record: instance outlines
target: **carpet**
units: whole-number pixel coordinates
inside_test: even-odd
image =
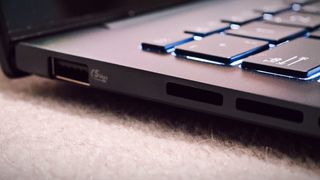
[[[80,179],[138,179],[209,179],[284,179],[297,180],[320,179],[320,144],[319,140],[221,118],[203,114],[116,94],[54,81],[32,76],[20,79],[9,80],[0,72],[0,179],[6,180],[17,179]]]

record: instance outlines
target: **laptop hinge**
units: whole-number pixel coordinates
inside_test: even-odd
[[[28,74],[24,73],[23,72],[18,70],[15,65],[14,42],[10,41],[9,38],[8,32],[6,30],[6,25],[4,17],[2,12],[0,10],[0,64],[1,68],[6,76],[11,78],[15,78],[20,77],[27,75]],[[1,10],[1,6],[0,8]]]

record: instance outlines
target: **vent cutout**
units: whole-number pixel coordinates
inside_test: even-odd
[[[239,110],[252,113],[258,114],[288,121],[298,123],[302,123],[303,121],[303,113],[300,111],[295,110],[283,107],[273,105],[259,102],[251,100],[240,98],[236,100],[236,108]]]
[[[178,84],[174,83],[167,83],[166,90],[167,94],[173,96],[190,100],[200,102],[209,104],[214,105],[221,106],[223,103],[223,97],[221,94],[206,90],[196,88],[188,86]]]

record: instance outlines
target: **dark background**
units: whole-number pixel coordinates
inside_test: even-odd
[[[131,16],[134,14],[138,14],[152,10],[178,4],[184,2],[191,0],[120,0],[116,1],[104,0],[82,0],[78,1],[72,0],[1,0],[0,4],[4,18],[6,22],[6,26],[8,30],[8,34],[14,39],[19,37],[38,33],[38,34],[55,28],[62,29],[76,26],[87,25],[104,21],[113,20],[122,17]]]

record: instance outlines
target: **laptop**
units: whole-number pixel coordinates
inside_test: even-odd
[[[197,0],[125,0],[113,1],[95,0],[87,1],[55,0],[9,0],[1,0],[0,28],[1,34],[0,61],[2,69],[8,77],[15,78],[34,75],[113,92],[180,107],[190,110],[211,114],[249,123],[314,137],[320,137],[320,2],[313,0]]]

